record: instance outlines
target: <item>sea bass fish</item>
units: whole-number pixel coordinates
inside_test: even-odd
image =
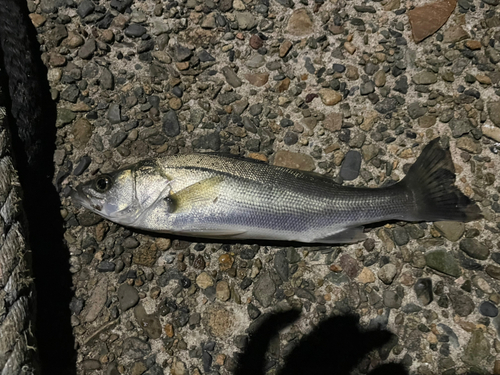
[[[413,221],[438,221],[443,220],[468,221],[481,218],[480,208],[454,186],[455,172],[450,152],[441,148],[437,137],[427,145],[404,179],[391,186],[376,188],[361,188],[338,185],[332,178],[314,173],[270,165],[262,162],[213,154],[196,154],[178,155],[146,160],[109,174],[105,174],[78,186],[72,194],[72,199],[94,212],[114,222],[131,227],[149,231],[207,238],[293,241],[309,243],[353,243],[364,239],[363,225],[390,220]]]

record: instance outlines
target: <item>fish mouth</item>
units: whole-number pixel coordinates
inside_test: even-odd
[[[99,212],[103,209],[101,204],[94,203],[92,197],[87,194],[82,190],[81,186],[78,186],[76,189],[72,189],[70,196],[73,202],[80,206],[84,206],[82,207],[95,211]]]

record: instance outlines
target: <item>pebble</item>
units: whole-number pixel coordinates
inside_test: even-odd
[[[78,56],[83,59],[90,59],[93,55],[97,48],[95,39],[91,38],[86,41],[80,48],[78,52]]]
[[[466,346],[462,358],[464,362],[472,366],[480,366],[483,361],[490,356],[490,346],[483,332],[480,328],[473,331],[469,341]]]
[[[469,136],[462,136],[457,140],[456,145],[459,149],[466,151],[473,154],[480,154],[482,150],[482,148],[480,144],[472,138]]]
[[[253,292],[254,297],[256,298],[263,307],[269,307],[273,299],[274,294],[276,290],[276,286],[274,282],[267,271],[259,275],[254,285]]]
[[[81,157],[77,165],[73,171],[73,175],[78,176],[84,173],[87,169],[91,162],[91,158],[89,156],[85,155],[86,156]]]
[[[361,155],[358,151],[350,150],[346,154],[341,167],[340,171],[340,175],[344,180],[349,181],[356,179],[359,175],[361,164]]]
[[[61,92],[60,97],[63,100],[65,100],[75,104],[80,94],[80,92],[77,86],[75,85],[70,85],[67,87]]]
[[[140,327],[142,327],[150,339],[157,339],[161,337],[162,331],[162,327],[159,318],[156,314],[147,314],[146,310],[142,304],[138,304],[134,309],[134,315]]]
[[[92,126],[88,120],[82,117],[76,121],[73,125],[72,129],[73,139],[73,143],[76,148],[82,148],[86,146],[90,139],[92,135]]]
[[[249,30],[256,26],[257,22],[257,21],[254,15],[250,12],[246,11],[241,11],[243,12],[235,12],[235,17],[239,27],[242,30]]]
[[[226,301],[231,297],[231,293],[229,285],[227,281],[223,280],[217,283],[216,288],[216,298],[221,301],[225,302]]]
[[[324,88],[319,90],[319,95],[323,103],[324,104],[328,106],[332,106],[338,103],[342,100],[342,95],[338,92],[334,90],[326,88]]]
[[[196,284],[202,289],[206,289],[214,285],[214,282],[211,276],[206,272],[203,272],[197,276],[196,279]]]
[[[314,161],[311,156],[305,154],[292,152],[283,150],[280,150],[276,152],[274,160],[274,165],[289,168],[302,170],[306,171],[310,171],[314,170],[316,166]]]
[[[126,28],[124,32],[126,36],[136,38],[140,37],[146,33],[147,31],[145,27],[141,25],[137,24],[131,24]]]
[[[391,263],[388,263],[381,267],[378,273],[378,276],[381,281],[388,285],[392,283],[397,273],[397,269],[395,265]]]
[[[461,238],[465,231],[465,224],[461,222],[451,221],[439,221],[434,223],[434,225],[439,232],[447,239],[450,241],[455,242]]]
[[[128,284],[124,283],[118,289],[117,293],[118,299],[120,306],[121,311],[124,312],[137,304],[139,300],[139,296],[137,290],[132,286]]]
[[[375,105],[375,110],[380,113],[382,114],[386,114],[392,112],[397,108],[398,104],[397,100],[393,97],[389,97],[379,102]]]
[[[358,281],[364,284],[372,283],[375,282],[375,276],[374,274],[368,267],[364,267],[360,273],[357,278]]]
[[[408,106],[407,110],[410,117],[410,118],[415,119],[421,117],[427,113],[427,109],[423,107],[418,102],[414,102],[409,105]]]
[[[426,252],[425,257],[426,265],[431,268],[449,275],[451,276],[458,277],[461,275],[461,270],[459,265],[457,261],[454,256],[450,253],[443,249],[439,249]]]
[[[117,124],[121,122],[122,121],[121,112],[121,108],[120,104],[114,103],[109,106],[109,109],[107,113],[107,117],[111,124]]]
[[[394,291],[390,290],[386,290],[383,294],[383,302],[386,307],[391,308],[398,309],[401,307],[402,303],[402,298]]]
[[[476,239],[472,238],[466,238],[461,240],[459,246],[461,250],[474,259],[485,260],[487,259],[490,253],[489,249],[485,245],[481,243]]]
[[[378,70],[374,75],[373,80],[374,78],[374,83],[376,87],[381,87],[385,86],[386,82],[386,73],[382,70]]]
[[[186,369],[186,365],[179,359],[175,358],[172,365],[170,369],[171,374],[174,375],[188,375],[188,370]]]
[[[435,73],[429,72],[421,72],[414,75],[413,75],[412,79],[415,84],[420,85],[429,85],[437,82],[437,76]]]
[[[497,280],[500,280],[500,268],[499,266],[491,265],[492,264],[488,265],[485,268],[486,273],[491,277]]]
[[[480,313],[485,316],[495,318],[498,314],[498,308],[492,303],[488,301],[484,301],[486,302],[482,302],[479,308]]]
[[[282,42],[279,48],[279,56],[282,58],[286,56],[292,47],[292,43],[290,40],[286,39],[286,40]]]
[[[227,83],[229,83],[232,87],[236,88],[241,86],[242,82],[231,68],[227,66],[226,66],[222,68],[222,72],[226,79]]]
[[[313,32],[313,21],[311,16],[306,8],[301,8],[293,11],[293,12],[288,21],[286,28],[286,32],[294,36],[301,37],[307,36]]]
[[[180,134],[180,127],[176,112],[174,110],[170,110],[164,115],[163,120],[163,126],[162,128],[165,134],[169,137],[174,137]]]
[[[456,314],[461,317],[465,317],[471,314],[474,310],[474,303],[472,299],[468,296],[463,294],[463,292],[456,291],[452,291],[448,294],[451,300],[452,306]]]
[[[406,245],[409,241],[409,236],[407,232],[404,227],[397,227],[392,230],[394,241],[398,246],[402,246]]]
[[[422,279],[418,279],[414,286],[414,290],[416,294],[417,298],[422,305],[425,306],[429,304],[433,301],[432,280],[429,278],[420,278]]]

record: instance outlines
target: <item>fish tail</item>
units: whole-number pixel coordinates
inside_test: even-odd
[[[417,160],[410,168],[409,172],[398,185],[406,191],[413,195],[414,203],[414,209],[409,212],[406,220],[417,221],[460,221],[464,222],[476,220],[482,217],[480,208],[459,190],[455,184],[455,170],[449,149],[445,150],[439,146],[439,138],[435,138],[425,147]]]

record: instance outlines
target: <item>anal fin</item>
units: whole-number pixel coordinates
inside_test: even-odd
[[[364,233],[364,229],[363,225],[358,227],[349,228],[341,232],[336,233],[332,235],[321,238],[316,238],[313,242],[323,243],[330,244],[349,244],[358,242],[363,240],[367,237]]]

